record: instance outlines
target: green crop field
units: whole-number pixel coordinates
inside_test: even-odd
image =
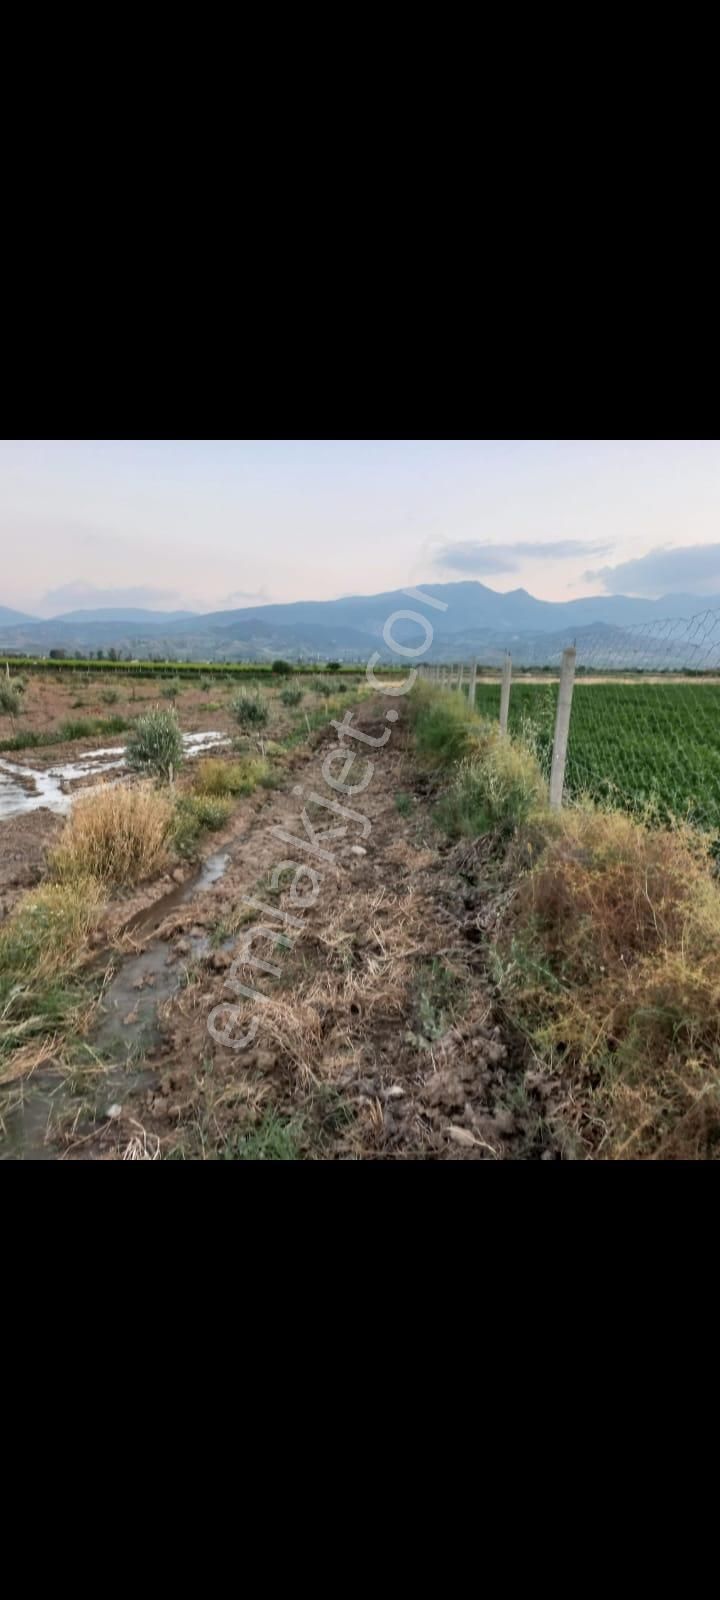
[[[720,684],[579,684],[575,686],[566,778],[566,792],[573,797],[585,793],[600,801],[632,811],[646,810],[661,820],[683,817],[702,829],[720,829]],[[532,684],[513,682],[509,732],[525,737],[535,747],[545,771],[549,773],[558,684]],[[479,713],[495,719],[499,716],[500,689],[498,684],[478,683],[476,705]]]

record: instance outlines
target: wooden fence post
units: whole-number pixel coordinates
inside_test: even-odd
[[[500,718],[500,731],[507,734],[508,728],[512,674],[512,656],[507,652],[504,662],[501,691]]]
[[[563,656],[558,701],[550,785],[550,804],[552,809],[558,810],[562,809],[565,781],[565,772],[572,707],[577,651],[572,647],[564,651]]]

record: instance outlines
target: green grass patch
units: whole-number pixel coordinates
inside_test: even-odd
[[[249,758],[230,762],[217,758],[206,758],[200,761],[194,774],[193,788],[196,794],[215,797],[238,796],[252,793],[258,785],[265,782],[269,774],[268,762],[259,758]]]
[[[436,958],[421,965],[416,978],[415,997],[415,1027],[409,1034],[422,1049],[430,1049],[447,1031],[459,1013],[463,991],[460,979],[441,959]]]
[[[222,1151],[222,1158],[228,1160],[261,1161],[295,1161],[300,1159],[298,1142],[302,1131],[302,1126],[299,1118],[287,1119],[281,1117],[272,1109],[252,1128],[237,1134],[227,1142]]]
[[[193,858],[204,831],[217,831],[223,827],[233,812],[232,799],[200,794],[184,794],[177,799],[170,842],[178,855]]]

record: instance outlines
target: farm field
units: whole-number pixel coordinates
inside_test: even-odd
[[[600,802],[632,812],[648,811],[662,821],[676,816],[706,830],[720,829],[720,683],[681,682],[585,683],[580,678],[575,685],[566,777],[566,793],[573,798],[585,794]],[[549,773],[557,699],[557,683],[526,683],[522,678],[512,683],[509,731],[530,741],[545,771]],[[494,720],[499,717],[500,685],[479,682],[475,706],[480,713]]]
[[[698,838],[648,829],[623,815],[570,806],[560,820],[548,813],[543,777],[527,745],[498,737],[455,696],[425,686],[393,704],[358,680],[343,692],[319,679],[297,699],[298,684],[281,684],[239,703],[198,704],[194,691],[163,700],[152,683],[145,704],[132,699],[111,708],[130,728],[91,750],[85,738],[26,747],[0,759],[0,1160],[567,1160],[657,1156],[712,1158],[720,1136],[712,1079],[718,1050],[716,1007],[720,898]],[[71,685],[37,684],[14,723],[52,738],[78,709],[90,716],[106,709],[93,681],[81,686],[86,705],[73,708]],[[133,767],[134,722],[157,710],[176,743],[162,770]],[[519,685],[514,710],[526,737],[529,711],[539,739],[549,686]],[[336,795],[353,752],[357,799]],[[341,745],[335,725],[350,711],[353,733]],[[497,713],[497,689],[485,683],[485,715]]]
[[[481,1064],[496,1073],[502,1100],[507,1051],[489,1011],[466,884],[435,847],[434,796],[413,757],[406,707],[387,721],[387,700],[357,685],[343,695],[317,692],[317,703],[272,706],[269,741],[254,732],[205,761],[184,763],[174,791],[130,777],[77,800],[70,820],[48,816],[53,836],[35,845],[32,888],[13,884],[0,909],[0,1159],[474,1159],[493,1148],[460,1122],[479,1119],[488,1094]],[[307,875],[320,897],[302,916],[303,930],[255,979],[261,992],[258,1037],[242,1056],[208,1033],[208,1018],[228,1000],[228,973],[256,903],[266,917],[294,914],[292,857],[302,863],[303,806],[311,807],[312,828],[334,840]],[[340,753],[331,720],[351,709],[361,737],[375,746],[359,813],[351,808],[345,828],[323,808],[328,755]],[[174,815],[166,849],[143,838],[146,860],[130,877],[123,827],[134,794],[152,824]],[[533,1119],[502,1104],[495,1146],[540,1151]],[[84,878],[99,823],[117,807],[117,839],[104,822],[103,856],[123,862],[116,881]],[[451,1030],[461,1018],[478,1073],[476,1090],[462,1083]],[[9,861],[22,862],[22,828],[39,814],[0,821],[0,843]],[[68,711],[44,687],[34,711],[39,727]],[[187,818],[204,823],[185,851]],[[215,727],[232,727],[230,710],[212,715]],[[195,726],[200,712],[180,703],[179,714]],[[437,1070],[447,1040],[448,1070],[442,1080]]]
[[[238,741],[253,750],[282,747],[302,740],[314,726],[327,720],[330,706],[340,707],[355,691],[361,679],[320,674],[297,681],[282,678],[266,679],[261,692],[269,717],[255,739],[243,737],[231,707],[244,686],[236,681],[199,679],[189,683],[173,677],[108,682],[104,676],[94,672],[79,674],[54,672],[47,674],[0,676],[0,916],[19,892],[40,877],[46,848],[57,835],[68,802],[76,790],[118,775],[126,743],[138,718],[158,707],[175,711],[182,733],[191,745]],[[3,710],[3,685],[16,693],[16,711]],[[24,689],[18,695],[12,686],[24,681]]]

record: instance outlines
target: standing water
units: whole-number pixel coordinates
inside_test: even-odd
[[[119,746],[92,751],[71,762],[61,763],[46,770],[41,770],[0,759],[0,820],[45,808],[61,816],[68,813],[75,795],[67,786],[86,778],[97,777],[100,781],[107,773],[125,768],[125,746]],[[215,731],[183,735],[183,744],[186,757],[193,758],[209,749],[230,742],[227,736]],[[87,793],[92,785],[77,792]]]

